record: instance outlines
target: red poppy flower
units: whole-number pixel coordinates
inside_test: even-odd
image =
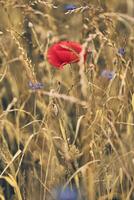
[[[70,41],[62,41],[57,43],[56,43],[49,48],[47,54],[48,62],[54,66],[54,67],[62,69],[64,65],[71,63],[79,62],[80,58],[80,54],[82,50],[82,46],[79,43]],[[85,60],[85,55],[84,58]]]

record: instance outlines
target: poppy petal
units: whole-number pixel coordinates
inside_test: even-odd
[[[51,47],[48,51],[47,56],[48,62],[51,64],[56,67],[60,67],[62,65],[62,61],[59,59]]]

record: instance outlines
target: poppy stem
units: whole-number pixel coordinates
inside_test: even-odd
[[[72,81],[72,86],[71,90],[73,90],[74,96],[78,98],[81,98],[81,94],[79,86],[80,86],[79,79],[78,66],[75,66],[74,64],[73,68],[71,64],[70,63],[71,68],[69,69],[71,69]],[[76,107],[76,119],[78,117],[80,113],[80,110],[77,104]]]

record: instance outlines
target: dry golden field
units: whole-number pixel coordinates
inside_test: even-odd
[[[134,0],[34,0],[0,0],[0,200],[134,200]],[[83,51],[88,52],[84,64],[81,57],[79,62],[65,65],[63,69],[56,68],[49,63],[47,57],[47,53],[50,46],[57,42],[66,40],[81,43]]]

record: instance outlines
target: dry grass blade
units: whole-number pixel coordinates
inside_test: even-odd
[[[45,95],[48,96],[56,98],[58,98],[62,99],[71,103],[75,103],[80,105],[83,106],[87,106],[87,102],[85,101],[83,101],[73,96],[68,96],[64,94],[61,94],[53,92],[48,92],[44,91],[44,92],[41,91],[40,93]]]
[[[16,177],[20,169],[23,159],[24,156],[26,151],[27,150],[30,143],[32,139],[36,136],[37,136],[38,133],[34,133],[34,134],[30,136],[25,145],[23,150],[21,158],[19,163],[18,168],[16,172]]]
[[[76,130],[75,133],[75,137],[73,143],[74,145],[78,136],[80,125],[81,122],[84,117],[84,115],[83,115],[81,116],[80,116],[77,122]]]
[[[82,170],[86,170],[86,169],[88,166],[93,164],[97,162],[100,162],[100,160],[96,160],[88,162],[86,164],[78,169],[68,180],[65,184],[63,188],[66,188],[67,186],[76,175],[80,172],[82,172]]]
[[[18,200],[22,200],[22,196],[21,195],[20,190],[16,181],[12,175],[10,174],[7,175],[9,176],[0,176],[0,179],[3,179],[9,183],[14,189]]]
[[[0,175],[1,177],[3,175],[10,166],[16,159],[21,153],[23,151],[19,150],[18,150],[12,159],[4,169]]]

